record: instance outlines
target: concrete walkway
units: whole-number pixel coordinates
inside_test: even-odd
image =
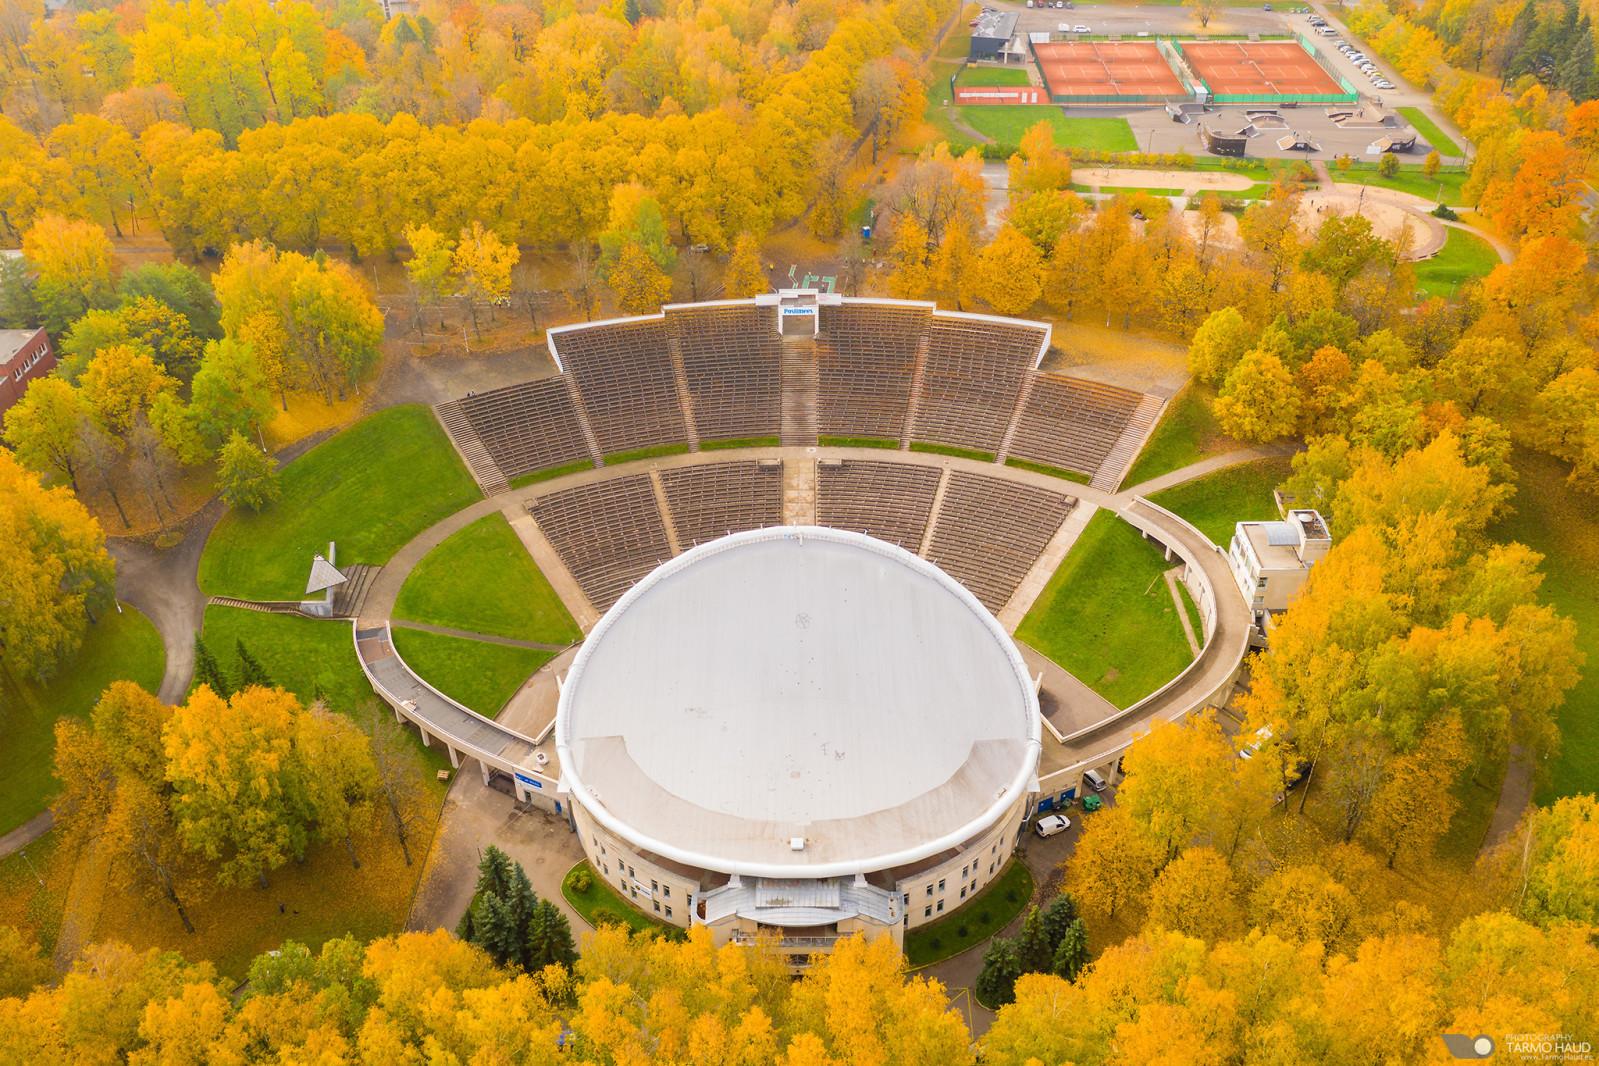
[[[522,640],[444,626],[405,620],[391,620],[394,629],[407,629],[508,647],[557,652],[565,650],[569,645]]]
[[[1298,449],[1292,444],[1271,444],[1239,449],[1206,458],[1148,480],[1140,484],[1122,489],[1117,495],[1117,499],[1138,496],[1148,497],[1153,494],[1224,469],[1263,459],[1282,457],[1294,454]]]
[[[47,809],[16,828],[0,836],[0,859],[13,854],[39,838],[53,826],[53,814]]]
[[[1533,789],[1533,770],[1524,750],[1514,744],[1510,749],[1509,760],[1497,802],[1481,850],[1485,852],[1507,838],[1514,830],[1532,799]]]

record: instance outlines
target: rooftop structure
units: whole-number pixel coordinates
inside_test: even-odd
[[[1331,536],[1321,515],[1313,509],[1290,509],[1282,521],[1249,521],[1237,523],[1228,552],[1229,563],[1241,593],[1258,618],[1265,612],[1283,611],[1304,583],[1311,567],[1325,555],[1331,546]]]
[[[961,843],[1027,794],[1036,768],[1040,731],[1034,686],[1012,641],[969,592],[914,554],[855,533],[811,527],[781,527],[738,534],[700,546],[658,568],[626,594],[596,627],[575,661],[561,693],[556,735],[565,788],[602,824],[659,854],[693,865],[764,877],[848,875],[907,864]]]
[[[56,366],[56,359],[48,336],[42,328],[0,330],[0,414],[20,399],[33,380],[46,375]]]

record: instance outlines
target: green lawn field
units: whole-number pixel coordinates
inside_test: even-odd
[[[410,667],[435,688],[485,717],[494,718],[529,676],[552,657],[555,653],[469,640],[395,626],[392,631],[395,647]]]
[[[55,722],[62,718],[85,718],[105,688],[117,679],[133,680],[153,692],[159,688],[166,665],[161,636],[145,616],[125,605],[120,613],[113,609],[89,627],[78,656],[63,665],[49,684],[23,682],[0,689],[0,835],[19,826],[44,810],[59,789],[52,773]]]
[[[1214,454],[1219,454],[1241,446],[1221,431],[1212,412],[1215,391],[1205,386],[1191,383],[1168,402],[1154,431],[1122,483],[1129,488],[1158,476],[1181,468]]]
[[[1126,708],[1166,683],[1192,661],[1173,599],[1161,575],[1170,566],[1159,549],[1112,513],[1103,510],[1094,515],[1015,634],[1117,706]]]
[[[236,645],[241,639],[275,684],[294,692],[305,704],[322,698],[333,711],[350,714],[378,702],[356,658],[352,626],[346,621],[313,619],[294,615],[269,614],[223,606],[208,606],[204,615],[202,638],[230,679],[237,678],[239,663]],[[449,765],[440,748],[423,749],[419,739],[415,740],[419,750],[426,750],[430,771]]]
[[[1440,202],[1453,206],[1461,204],[1461,189],[1468,176],[1467,170],[1458,167],[1441,169],[1436,176],[1428,178],[1419,166],[1403,166],[1398,174],[1391,178],[1381,176],[1373,163],[1358,162],[1349,168],[1331,167],[1330,172],[1335,183],[1362,184],[1381,187],[1411,194],[1431,202]]]
[[[266,600],[301,598],[313,553],[326,551],[329,540],[338,542],[337,562],[380,564],[423,529],[482,496],[430,411],[420,404],[390,408],[366,418],[282,468],[282,499],[259,515],[230,509],[211,533],[200,562],[198,580],[205,593]]]
[[[579,640],[582,633],[503,515],[496,511],[450,536],[425,556],[406,579],[395,606],[396,618],[542,643],[568,644]]]
[[[1415,264],[1416,287],[1431,296],[1451,297],[1462,283],[1473,278],[1485,277],[1502,261],[1493,246],[1479,236],[1453,227],[1448,227],[1445,244],[1438,254]]]
[[[1274,520],[1277,515],[1272,493],[1291,473],[1291,464],[1288,458],[1271,458],[1221,470],[1152,495],[1151,500],[1186,519],[1219,546],[1225,548],[1231,539],[1236,522],[1246,520]]]
[[[990,106],[972,105],[957,108],[962,121],[1002,145],[1017,146],[1028,128],[1041,121],[1049,122],[1054,130],[1056,142],[1062,146],[1110,152],[1136,151],[1138,145],[1126,120],[1121,118],[1067,118],[1058,107],[1047,105],[1025,106]]]
[[[962,68],[956,79],[957,87],[982,87],[1025,86],[1030,84],[1029,71],[1020,67],[966,66]]]
[[[1033,897],[1034,881],[1025,862],[1018,858],[1013,860],[991,881],[969,900],[962,902],[958,910],[946,917],[908,931],[905,936],[904,948],[908,963],[914,967],[923,966],[950,957],[985,941],[998,934],[1018,916]]]
[[[1426,142],[1443,157],[1460,157],[1464,154],[1460,146],[1418,107],[1397,107],[1398,113],[1414,126]]]
[[[683,935],[678,927],[648,917],[620,895],[615,886],[585,860],[573,867],[563,878],[562,893],[567,902],[592,926],[596,927],[602,923],[626,925],[630,930],[658,932],[669,938],[677,938]],[[589,882],[587,890],[580,893],[575,886],[579,873],[587,873]]]
[[[1519,488],[1512,502],[1516,511],[1491,530],[1498,538],[1519,541],[1544,554],[1541,599],[1577,623],[1577,646],[1587,656],[1580,683],[1570,691],[1558,716],[1563,748],[1553,759],[1547,782],[1540,785],[1536,798],[1542,804],[1564,795],[1599,792],[1599,516],[1592,498],[1566,484],[1564,464],[1548,457],[1519,451],[1514,458]]]

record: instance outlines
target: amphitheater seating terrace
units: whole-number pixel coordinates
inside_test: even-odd
[[[817,466],[816,493],[816,517],[819,525],[861,532],[916,552],[920,550],[941,474],[939,468],[872,460],[820,460]]]
[[[1009,451],[1017,457],[1091,475],[1095,473],[1121,437],[1142,397],[1138,392],[1113,386],[1046,373],[1037,373]]]
[[[561,466],[591,458],[565,378],[558,376],[513,385],[461,399],[460,405],[486,449],[508,479],[534,471]]]
[[[932,316],[929,306],[848,303],[820,308],[819,330],[816,342],[818,377],[818,429],[822,435],[862,436],[896,439],[902,437],[918,352],[925,342]]]
[[[764,462],[751,460],[664,469],[660,474],[680,546],[684,549],[734,532],[782,524],[782,464],[775,460]]]
[[[587,417],[602,453],[609,455],[658,445],[687,442],[689,436],[677,390],[664,324],[659,318],[611,322],[598,327],[551,332],[552,344],[562,365],[575,379]]]
[[[1044,328],[973,319],[938,316],[932,320],[920,389],[914,411],[911,438],[996,453],[1004,437],[1027,375],[1039,360],[1046,335]]]
[[[778,436],[781,426],[780,342],[770,310],[746,304],[734,305],[721,304],[696,307],[672,307],[665,310],[666,330],[682,361],[699,436],[705,441]]]
[[[634,474],[554,492],[537,499],[531,506],[531,514],[593,605],[600,611],[607,610],[639,579],[673,555],[648,474]]]
[[[997,613],[1004,606],[1070,513],[1075,501],[1068,496],[987,476],[952,471],[937,518],[926,557],[972,591],[988,609]]]

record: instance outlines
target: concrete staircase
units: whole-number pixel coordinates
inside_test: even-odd
[[[487,451],[459,401],[450,401],[434,406],[435,414],[451,441],[485,496],[493,496],[508,489],[508,481],[493,458]]]
[[[929,512],[923,538],[917,554],[926,559],[932,544],[945,497],[950,481],[950,471],[946,467],[941,473]]]
[[[1107,492],[1116,492],[1127,472],[1151,434],[1166,403],[1166,398],[1146,393],[1138,404],[1121,435],[1095,473],[1090,483],[1091,487]]]
[[[996,463],[1004,464],[1008,456],[1038,375],[1037,371],[1029,371],[1025,376],[1003,438],[996,454]]]
[[[780,370],[782,404],[781,415],[781,444],[786,447],[815,447],[818,443],[818,401],[819,381],[815,340],[810,337],[783,337]]]
[[[791,459],[783,461],[783,520],[786,525],[816,525],[816,502],[817,486],[816,463],[811,458]]]
[[[669,337],[668,346],[669,359],[673,368],[674,384],[679,404],[684,414],[684,419],[690,451],[700,451],[700,443],[692,393],[689,387],[678,341],[675,334]]]
[[[916,429],[916,423],[923,398],[923,386],[929,340],[928,336],[924,333],[917,346],[909,391],[907,410],[899,443],[900,450],[908,450]]]
[[[368,592],[379,574],[381,567],[364,564],[356,564],[344,570],[348,580],[342,585],[337,587],[333,604],[333,616],[341,618],[358,618]]]
[[[582,396],[572,373],[563,373],[562,377],[566,384],[583,437],[593,465],[597,468],[603,466],[603,458],[598,442],[588,418]]]
[[[302,614],[299,601],[257,601],[219,596],[207,597],[207,606],[223,606],[263,613],[278,614]]]

